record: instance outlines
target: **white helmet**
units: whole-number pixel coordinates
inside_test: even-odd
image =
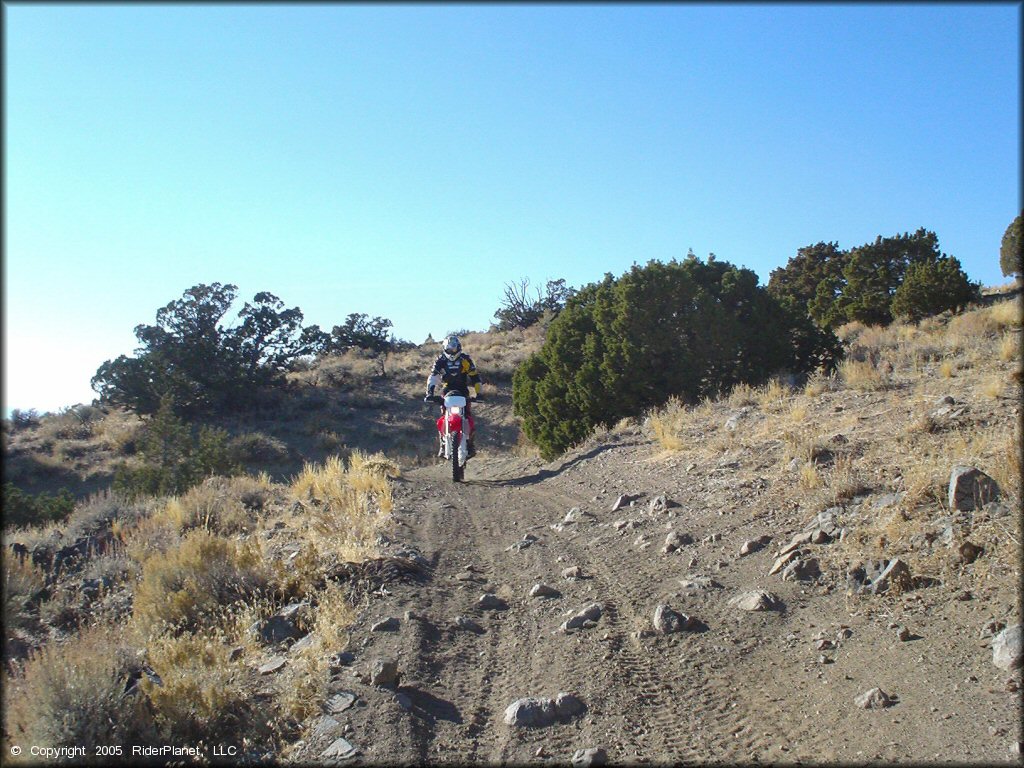
[[[443,352],[444,356],[448,359],[454,361],[461,352],[462,346],[458,336],[454,335],[449,335],[444,340],[442,344]]]

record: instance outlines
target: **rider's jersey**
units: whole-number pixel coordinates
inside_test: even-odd
[[[428,386],[435,386],[440,379],[444,393],[455,391],[459,392],[468,397],[471,385],[478,389],[480,382],[480,377],[471,358],[464,353],[460,353],[454,360],[450,360],[443,354],[439,356],[435,362],[430,376],[428,380]]]

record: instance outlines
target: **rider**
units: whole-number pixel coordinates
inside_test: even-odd
[[[467,440],[468,454],[471,457],[475,455],[474,439],[475,435],[475,424],[471,414],[470,404],[479,394],[481,384],[480,377],[471,358],[463,352],[461,343],[457,335],[452,334],[447,336],[442,343],[442,353],[436,360],[428,378],[425,402],[434,395],[434,390],[438,383],[442,384],[442,395],[453,393],[460,394],[467,398],[466,415],[470,425],[470,433]],[[443,440],[439,434],[439,449],[438,456],[444,456]]]

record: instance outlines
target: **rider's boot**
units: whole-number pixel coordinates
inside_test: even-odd
[[[439,434],[438,439],[438,446],[439,444],[438,450],[437,457],[442,459],[445,455],[444,439],[442,435]]]
[[[474,442],[474,436],[470,436],[467,440],[467,450],[468,448],[467,457],[468,458],[475,456],[476,452]]]

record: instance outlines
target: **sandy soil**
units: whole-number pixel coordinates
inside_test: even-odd
[[[955,578],[897,595],[847,595],[845,571],[826,568],[825,550],[842,543],[807,546],[823,553],[823,576],[815,582],[785,581],[769,573],[776,551],[802,530],[810,513],[795,506],[752,517],[748,509],[772,507],[772,483],[759,475],[758,466],[695,467],[681,454],[663,455],[636,429],[614,433],[551,464],[483,451],[467,468],[467,482],[455,485],[443,465],[410,470],[396,485],[396,522],[390,550],[420,553],[431,566],[418,578],[395,579],[365,600],[349,646],[356,659],[334,678],[335,690],[355,693],[357,705],[336,716],[364,763],[568,763],[576,750],[600,746],[612,762],[937,762],[1011,764],[1020,762],[1020,676],[996,668],[982,628],[989,619],[1017,622],[1016,590],[997,589],[966,599]],[[517,698],[575,693],[588,711],[574,721],[535,728],[512,727],[503,721],[504,710]],[[653,612],[661,602],[700,621],[698,630],[664,634],[653,631]],[[783,611],[746,612],[728,600],[751,589],[767,589],[782,599]],[[369,686],[368,674],[375,659],[397,659],[401,674],[397,691]],[[604,611],[594,627],[561,632],[558,627],[569,615],[595,601]],[[876,686],[895,699],[890,707],[862,710],[853,700]],[[661,551],[670,530],[689,535],[694,541],[669,554]],[[762,550],[740,558],[741,544],[762,534],[772,539]],[[720,586],[689,592],[681,580],[708,575]],[[310,736],[295,757],[315,760],[325,746]],[[475,603],[490,592],[507,604],[503,610],[481,610]],[[400,619],[397,632],[370,632],[370,626],[390,616]],[[529,597],[537,582],[557,588],[558,597]],[[455,629],[457,615],[477,621],[483,633]],[[649,503],[662,494],[674,505],[652,513]],[[611,511],[620,494],[634,495],[633,505]],[[559,525],[572,508],[579,508],[578,522]],[[579,566],[583,578],[563,578],[565,568]],[[514,547],[526,534],[537,538],[528,547]],[[898,627],[910,629],[909,640],[898,639]]]

